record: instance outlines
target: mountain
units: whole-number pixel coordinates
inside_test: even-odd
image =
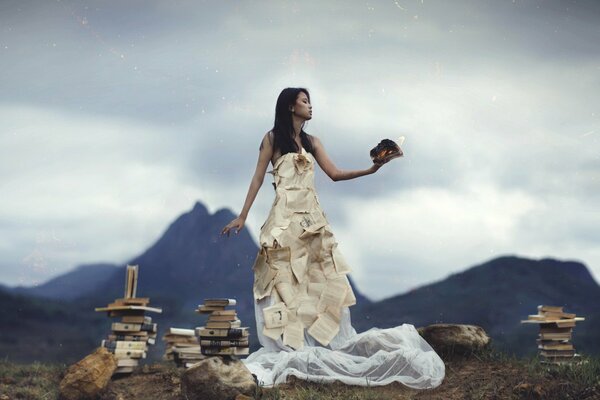
[[[74,270],[54,278],[43,284],[32,287],[24,287],[20,286],[12,289],[14,293],[60,300],[73,300],[86,295],[108,279],[112,273],[117,267],[115,264],[90,264],[79,266]]]
[[[192,210],[177,218],[151,247],[126,263],[139,266],[138,297],[150,297],[152,305],[164,309],[162,314],[152,315],[154,321],[159,324],[159,337],[167,327],[192,328],[203,324],[206,318],[192,312],[205,298],[218,297],[237,298],[236,309],[243,323],[255,331],[254,303],[252,290],[253,280],[252,267],[259,248],[245,228],[233,237],[220,236],[220,230],[236,216],[228,209],[221,209],[211,215],[203,204],[197,201]],[[125,265],[117,267],[98,268],[100,275],[96,277],[97,286],[86,286],[87,292],[76,299],[77,308],[87,310],[104,305],[123,295],[125,271]],[[88,274],[82,273],[91,269],[80,267],[41,286],[57,289],[56,291],[19,288],[18,293],[59,298],[67,300],[73,298],[60,291],[68,281],[70,287],[84,286],[90,282]],[[370,302],[351,281],[359,305]],[[94,339],[98,344],[108,330],[110,320],[106,317],[106,330],[97,332]],[[257,338],[255,334],[251,338],[251,346],[258,347]],[[162,345],[161,341],[157,350],[151,353],[160,356]]]
[[[197,202],[191,211],[182,215],[173,222],[156,242],[143,253],[127,263],[139,266],[140,274],[138,286],[138,296],[150,297],[153,304],[163,308],[163,314],[153,318],[163,327],[185,327],[190,328],[204,324],[204,317],[199,316],[192,311],[206,298],[216,297],[237,298],[236,310],[242,322],[254,330],[253,272],[252,267],[259,248],[245,228],[239,234],[229,237],[219,235],[222,228],[236,217],[229,209],[221,209],[211,215],[203,204]],[[87,297],[97,304],[107,303],[116,297],[120,296],[123,289],[124,269],[122,268]],[[370,302],[354,287],[358,302],[365,303]],[[253,347],[258,347],[257,336],[253,335],[250,342]]]
[[[520,320],[536,312],[537,304],[564,305],[567,311],[586,317],[574,330],[573,342],[578,350],[599,355],[600,316],[600,288],[583,264],[550,259],[534,260],[512,256],[494,259],[415,290],[374,303],[366,298],[353,286],[359,304],[351,308],[353,324],[359,332],[375,326],[382,328],[409,323],[419,327],[438,322],[475,324],[483,327],[496,343],[517,354],[523,355],[535,351],[536,326],[520,324]],[[158,324],[160,338],[168,327],[192,328],[203,324],[206,318],[193,312],[197,305],[208,297],[232,297],[238,300],[237,310],[244,325],[249,327],[254,334],[250,337],[252,351],[258,347],[254,314],[252,290],[253,279],[252,266],[259,248],[245,229],[233,237],[219,236],[220,230],[236,216],[230,210],[222,209],[211,215],[203,204],[197,202],[191,211],[185,213],[172,222],[153,245],[127,263],[139,265],[138,297],[150,297],[152,306],[163,308],[163,313],[151,315]],[[0,308],[7,311],[0,320],[3,329],[0,335],[0,356],[14,360],[67,361],[79,359],[96,347],[109,331],[111,320],[104,314],[92,312],[95,307],[103,306],[123,295],[125,266],[112,267],[107,264],[104,275],[100,266],[95,287],[86,286],[87,293],[69,301],[62,293],[59,300],[0,291]],[[41,286],[60,288],[62,282],[70,282],[69,287],[83,287],[91,281],[85,269],[79,268]],[[149,359],[159,359],[163,351],[162,341],[149,352]]]
[[[456,274],[451,275],[445,279],[381,301],[361,306],[353,320],[358,330],[364,330],[374,326],[384,328],[408,323],[417,326],[423,326],[435,323],[459,323],[480,325],[489,334],[498,346],[506,351],[521,355],[536,353],[536,340],[538,325],[520,324],[530,314],[536,314],[539,304],[564,306],[566,311],[585,317],[585,321],[577,323],[573,331],[573,342],[577,350],[600,355],[600,344],[597,340],[600,334],[600,287],[583,264],[578,262],[549,259],[534,260],[513,256],[499,257]]]

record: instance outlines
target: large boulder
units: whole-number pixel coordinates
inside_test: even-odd
[[[450,358],[454,356],[467,356],[486,348],[489,344],[491,339],[481,327],[475,325],[453,324],[435,324],[417,329],[420,334],[433,348],[442,358]]]
[[[60,392],[60,398],[65,400],[88,399],[93,399],[106,387],[117,367],[117,361],[114,355],[105,348],[101,346],[93,353],[68,368],[66,373],[59,386]]]
[[[224,399],[222,400],[234,399],[240,394],[252,397],[256,390],[256,383],[251,373],[240,360],[224,357],[213,356],[199,362],[183,373],[181,380],[181,388],[182,396],[190,400],[195,400]]]

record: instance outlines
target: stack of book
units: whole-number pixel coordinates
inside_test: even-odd
[[[167,360],[171,360],[175,362],[177,366],[188,368],[206,357],[201,354],[199,341],[193,329],[173,328],[169,328],[168,332],[162,338],[166,343],[166,350],[163,359]]]
[[[195,331],[199,341],[202,354],[212,356],[237,356],[249,354],[249,331],[248,327],[242,327],[235,310],[233,309],[226,309],[226,307],[236,305],[236,299],[206,299],[204,304],[198,306],[196,312],[202,314],[208,314],[209,316],[205,326],[197,327]]]
[[[145,315],[146,312],[162,313],[162,309],[149,307],[149,298],[136,298],[138,266],[128,266],[126,274],[125,295],[104,307],[94,309],[98,312],[107,312],[109,317],[120,317],[119,321],[111,323],[111,332],[106,340],[102,340],[101,346],[106,348],[117,357],[117,368],[115,373],[131,373],[139,364],[140,359],[146,358],[148,346],[155,344],[157,332],[157,324],[153,323],[150,316]]]
[[[528,320],[520,321],[523,323],[532,323],[539,324],[539,332],[538,339],[536,340],[540,354],[543,359],[542,363],[557,364],[568,363],[581,355],[575,353],[575,348],[571,342],[573,329],[575,326],[576,321],[583,321],[584,317],[578,317],[574,314],[564,312],[562,306],[556,306],[538,305],[538,314],[528,316]]]

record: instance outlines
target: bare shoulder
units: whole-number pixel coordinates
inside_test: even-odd
[[[273,133],[272,131],[268,131],[264,136],[262,139],[260,147],[261,151],[264,148],[268,148],[266,149],[272,148],[273,144]]]
[[[317,136],[311,135],[311,140],[313,147],[315,151],[315,156],[319,156],[325,152],[324,146],[320,139]]]
[[[322,146],[321,142],[317,136],[310,134],[308,136],[311,141],[311,142],[316,149],[320,148]]]

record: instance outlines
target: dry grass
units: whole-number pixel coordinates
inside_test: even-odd
[[[67,366],[63,364],[49,364],[35,363],[24,365],[14,364],[4,360],[0,362],[0,400],[13,399],[34,400],[57,399],[59,383],[63,376]]]

